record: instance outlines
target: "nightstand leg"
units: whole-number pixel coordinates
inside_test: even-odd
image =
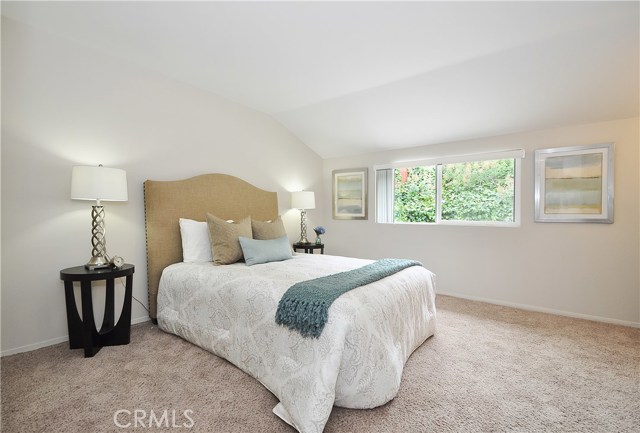
[[[103,321],[102,325],[100,329],[100,333],[106,332],[112,329],[114,325],[115,318],[114,305],[114,279],[106,279],[105,307]]]
[[[133,275],[131,275],[126,277],[125,296],[121,316],[118,322],[118,333],[122,340],[122,344],[129,344],[130,340],[131,319],[132,299],[132,293]]]
[[[67,319],[70,349],[83,348],[83,335],[82,330],[83,324],[78,312],[75,300],[74,289],[74,285],[72,281],[64,281],[65,293],[65,298],[67,314]]]
[[[83,319],[82,317],[83,325],[83,340],[85,357],[92,357],[100,350],[100,346],[96,344],[97,342],[98,333],[95,326],[95,320],[93,312],[93,308],[91,286],[91,281],[82,281],[81,284],[82,311]]]

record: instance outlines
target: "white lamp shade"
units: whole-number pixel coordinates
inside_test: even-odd
[[[291,204],[292,208],[303,209],[315,209],[315,197],[314,192],[310,191],[300,191],[296,192],[292,192],[291,199]]]
[[[126,171],[121,169],[103,167],[101,166],[74,166],[72,171],[71,194],[71,199],[82,200],[128,201],[128,195],[126,175]]]

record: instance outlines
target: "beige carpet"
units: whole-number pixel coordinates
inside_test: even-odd
[[[371,410],[334,409],[325,431],[369,433],[382,432],[640,432],[640,330],[501,307],[442,296],[438,296],[438,332],[416,351],[407,362],[399,395],[385,406]],[[159,420],[166,411],[168,417],[164,431],[201,432],[294,432],[270,411],[278,401],[256,381],[225,361],[147,323],[133,326],[131,345],[104,348],[94,358],[84,359],[81,350],[70,351],[67,343],[2,358],[2,432],[113,432],[157,430],[133,426],[135,410],[145,411],[147,425],[151,410]],[[118,424],[133,423],[128,429],[116,427],[113,417],[119,409]]]

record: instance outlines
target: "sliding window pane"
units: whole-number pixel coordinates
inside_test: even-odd
[[[501,160],[479,161],[448,164],[442,165],[442,220],[455,221],[479,221],[514,222],[515,178],[515,159],[502,159]]]
[[[394,169],[394,222],[436,222],[436,166],[421,167]]]

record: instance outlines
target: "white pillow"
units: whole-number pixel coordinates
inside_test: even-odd
[[[180,218],[179,222],[182,241],[183,258],[183,262],[209,262],[213,261],[211,243],[207,223],[188,219]]]

